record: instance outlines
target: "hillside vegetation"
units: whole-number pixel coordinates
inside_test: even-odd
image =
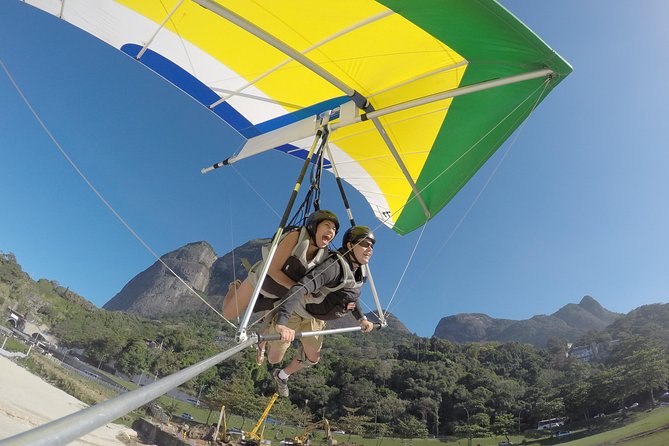
[[[568,416],[571,426],[596,425],[595,414],[612,412],[638,401],[644,407],[651,407],[667,389],[668,373],[669,305],[656,304],[638,309],[620,319],[604,331],[592,331],[582,342],[604,342],[615,339],[606,358],[590,363],[566,357],[566,343],[556,338],[549,340],[546,350],[515,342],[458,344],[435,338],[421,338],[391,327],[378,332],[327,337],[322,359],[318,365],[290,378],[291,399],[280,401],[273,410],[273,418],[299,424],[325,416],[345,431],[373,436],[391,434],[401,437],[419,437],[453,435],[472,438],[534,428],[539,419]],[[13,308],[46,327],[63,346],[83,348],[90,363],[129,374],[148,373],[164,376],[231,346],[232,330],[207,313],[181,314],[170,319],[148,320],[138,316],[98,309],[83,298],[51,281],[34,281],[24,273],[11,255],[3,254],[0,260],[0,309]],[[211,369],[186,385],[185,389],[215,407],[223,403],[231,412],[256,419],[274,388],[266,366],[257,366],[253,360],[254,352],[249,350]]]

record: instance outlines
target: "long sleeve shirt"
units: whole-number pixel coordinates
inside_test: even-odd
[[[286,325],[291,315],[299,306],[304,304],[306,294],[313,293],[323,287],[336,288],[344,279],[343,267],[336,255],[331,255],[328,259],[311,270],[288,291],[286,300],[277,308],[277,316],[276,323],[280,325]],[[348,288],[342,288],[326,295],[322,302],[306,304],[306,311],[315,318],[325,320],[339,318],[351,310],[357,319],[364,317],[357,305],[360,292],[360,286]]]

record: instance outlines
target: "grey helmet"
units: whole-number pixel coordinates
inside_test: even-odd
[[[344,249],[348,249],[347,245],[349,242],[354,244],[358,241],[366,238],[374,244],[376,240],[374,234],[370,228],[366,226],[353,226],[345,232],[343,237],[342,246]]]

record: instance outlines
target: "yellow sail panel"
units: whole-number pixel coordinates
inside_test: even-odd
[[[375,1],[351,0],[336,2],[329,6],[326,19],[321,8],[315,8],[312,1],[270,2],[261,5],[256,2],[242,1],[219,1],[221,5],[230,9],[296,50],[302,51],[345,30],[350,30],[307,54],[307,56],[343,82],[365,95],[384,90],[438,68],[461,61],[463,58],[423,30],[399,15],[393,14],[358,28],[354,25],[389,10]],[[220,79],[221,84],[243,85],[241,80],[250,81],[287,60],[287,56],[244,30],[193,2],[185,1],[164,27],[215,58],[238,75],[240,79]],[[320,102],[343,93],[300,64],[291,62],[255,84],[267,96],[276,100],[304,106]],[[159,24],[175,6],[177,1],[119,0],[123,5]],[[197,67],[183,67],[197,75]]]
[[[401,211],[406,203],[412,196],[412,188],[372,122],[366,121],[355,125],[339,129],[332,136],[331,141],[350,157],[349,164],[355,162],[368,175],[370,180],[375,183],[375,187],[368,186],[366,191],[361,191],[371,203],[375,195],[382,194],[387,207],[383,211],[385,220],[388,216],[387,211],[394,215]],[[421,106],[406,112],[400,112],[380,119],[414,182],[418,178],[426,161],[436,137],[446,115],[451,99]],[[339,170],[339,160],[333,155],[334,160]]]

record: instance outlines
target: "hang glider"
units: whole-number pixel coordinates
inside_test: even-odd
[[[204,0],[29,0],[25,2],[58,16],[129,54],[207,106],[247,139],[243,148],[215,168],[274,148],[303,158],[318,128],[330,131],[327,166],[335,166],[339,175],[365,197],[379,219],[402,235],[419,227],[441,210],[539,103],[571,70],[570,65],[495,0],[341,0],[325,5],[305,0],[276,1]],[[225,141],[221,141],[221,152],[226,153]]]

